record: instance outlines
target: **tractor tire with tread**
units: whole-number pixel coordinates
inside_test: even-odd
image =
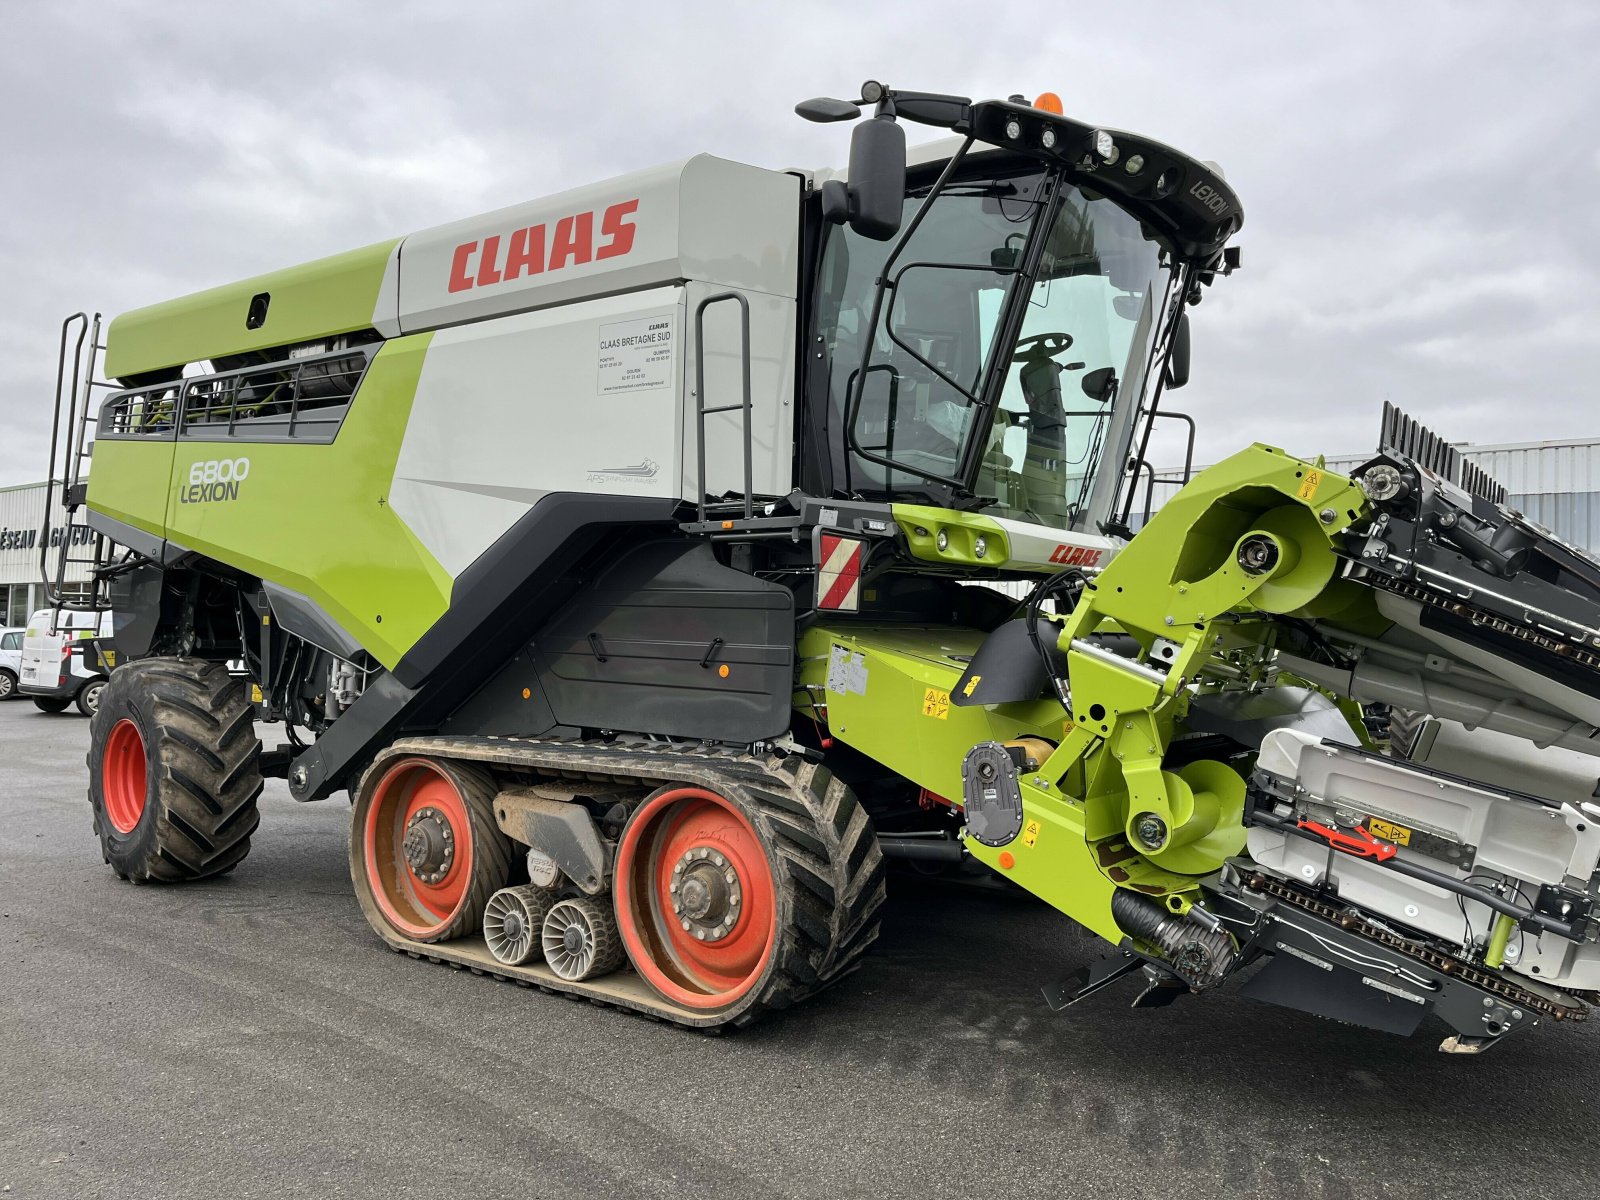
[[[243,682],[230,674],[225,664],[190,658],[149,658],[121,666],[104,685],[90,723],[89,798],[105,861],[123,878],[138,883],[191,881],[225,874],[246,857],[259,819],[257,801],[263,786],[259,768],[261,745],[254,731],[254,710]]]

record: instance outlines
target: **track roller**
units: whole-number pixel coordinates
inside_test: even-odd
[[[529,885],[500,889],[490,897],[483,914],[483,932],[487,947],[497,961],[507,965],[522,965],[539,958],[541,954],[541,935],[545,920],[555,903],[555,896],[548,889]]]
[[[625,960],[625,955],[609,905],[588,897],[578,897],[560,901],[550,908],[543,922],[541,941],[547,965],[559,978],[574,982],[602,976],[616,970]]]

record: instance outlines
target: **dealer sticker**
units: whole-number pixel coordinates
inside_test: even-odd
[[[666,387],[673,383],[674,341],[673,319],[668,313],[600,326],[598,347],[597,394],[607,395]]]

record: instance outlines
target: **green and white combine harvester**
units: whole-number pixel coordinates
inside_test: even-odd
[[[60,500],[98,536],[92,605],[113,608],[122,655],[93,719],[89,795],[106,862],[133,882],[199,880],[232,869],[247,855],[263,778],[284,778],[298,801],[352,794],[351,874],[365,916],[390,947],[697,1026],[740,1025],[813,994],[856,966],[877,932],[887,857],[999,875],[1107,940],[1108,956],[1046,993],[1059,1008],[1134,973],[1144,1007],[1207,990],[1249,967],[1244,994],[1372,1028],[1410,1034],[1430,1012],[1452,1030],[1445,1048],[1474,1052],[1545,1018],[1579,1020],[1599,997],[1600,565],[1504,506],[1504,493],[1430,433],[1389,409],[1374,458],[1349,477],[1259,443],[1200,473],[1134,533],[1161,394],[1188,377],[1188,307],[1235,264],[1241,205],[1218,169],[1150,139],[1069,120],[1052,97],[983,102],[866,84],[858,101],[810,100],[800,116],[855,125],[848,173],[767,170],[703,155],[122,315],[109,325],[102,368],[114,391],[89,409],[87,380],[62,386]],[[955,132],[907,156],[905,121]],[[989,583],[1032,582],[1022,602]]]

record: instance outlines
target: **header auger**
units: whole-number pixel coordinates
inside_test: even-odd
[[[1600,836],[1593,761],[1600,721],[1600,566],[1506,508],[1503,493],[1427,430],[1386,410],[1379,452],[1350,477],[1261,444],[1206,470],[1132,533],[1161,395],[1188,379],[1188,307],[1234,266],[1243,209],[1219,170],[1157,141],[1068,119],[1055,104],[972,100],[866,84],[858,100],[801,104],[809,120],[856,120],[848,174],[765,170],[703,155],[123,315],[110,325],[104,362],[118,389],[98,409],[87,524],[125,549],[100,565],[124,655],[94,717],[90,795],[107,862],[133,880],[195,879],[233,868],[247,853],[261,777],[282,777],[299,801],[352,793],[351,871],[363,913],[392,948],[700,1026],[744,1023],[806,997],[855,967],[876,935],[887,857],[993,871],[1105,938],[1110,956],[1047,993],[1061,1007],[1135,974],[1146,1007],[1215,988],[1249,965],[1246,995],[1401,1034],[1432,1013],[1452,1028],[1448,1048],[1474,1052],[1545,1018],[1582,1019],[1600,983],[1594,904]],[[951,130],[955,138],[906,152],[905,121]],[[1021,603],[990,584],[1029,583]]]

